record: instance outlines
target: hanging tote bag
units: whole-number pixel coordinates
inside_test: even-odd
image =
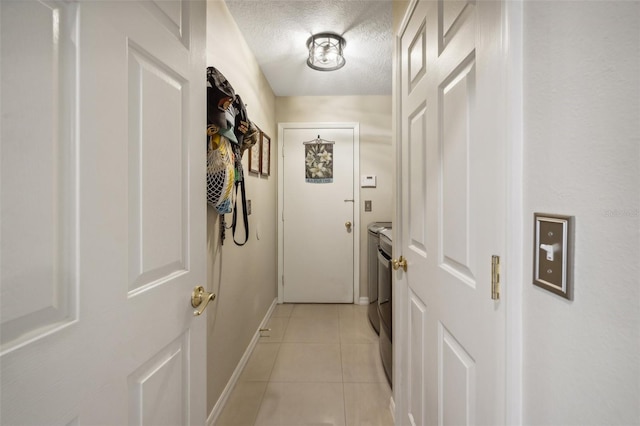
[[[232,196],[235,179],[235,160],[232,146],[228,139],[218,134],[213,125],[208,130],[209,140],[207,148],[207,202],[221,214],[230,213],[232,210]]]

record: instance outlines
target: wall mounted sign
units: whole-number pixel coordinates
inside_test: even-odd
[[[322,140],[318,134],[318,138],[312,141],[304,142],[305,148],[305,178],[307,183],[333,183],[333,146],[335,142]]]

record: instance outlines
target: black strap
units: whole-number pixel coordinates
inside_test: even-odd
[[[232,231],[234,243],[239,246],[243,246],[248,240],[249,236],[249,225],[247,207],[245,186],[244,183],[244,179],[235,182],[235,198],[233,212]],[[243,214],[243,218],[245,230],[245,238],[244,242],[240,243],[236,240],[235,233],[236,235],[237,213],[237,198],[238,187],[240,187],[241,193],[241,197]]]

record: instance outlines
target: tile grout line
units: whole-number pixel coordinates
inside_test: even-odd
[[[345,426],[349,426],[348,409],[348,402],[346,396],[346,387],[347,381],[345,373],[345,360],[343,356],[343,352],[345,345],[353,345],[371,348],[377,353],[375,342],[361,341],[351,342],[347,336],[343,336],[343,326],[347,323],[351,325],[354,321],[360,325],[360,320],[359,316],[355,319],[353,315],[345,315],[346,318],[342,318],[342,312],[339,308],[337,312],[338,319],[337,336],[337,340],[339,351],[339,357],[343,395],[342,401],[343,403],[343,420]],[[258,406],[258,410],[254,417],[252,425],[255,426],[264,403],[267,388],[274,383],[282,383],[273,381],[273,375],[278,359],[282,352],[282,346],[285,342],[285,335],[291,323],[292,315],[296,305],[290,312],[288,316],[282,317],[284,325],[282,335],[282,337],[279,342],[269,342],[279,344],[276,352],[274,361],[270,368],[265,388],[261,394]],[[324,342],[287,342],[292,343],[320,344]],[[371,382],[367,381],[361,383],[377,383],[378,379]],[[318,383],[317,381],[307,382],[308,383]],[[362,382],[356,381],[355,385]],[[349,314],[354,314],[350,310]],[[304,382],[295,382],[299,384]],[[364,319],[366,323],[366,315]]]
[[[286,324],[283,329],[282,337],[278,343],[278,349],[275,356],[273,364],[270,369],[269,376],[267,379],[266,385],[260,397],[260,400],[258,405],[258,409],[252,422],[252,426],[255,426],[263,404],[264,398],[271,382],[271,377],[273,373],[278,356],[280,352],[286,331],[288,327],[291,313],[288,314],[290,315],[286,317]]]
[[[340,359],[342,375],[343,404],[343,411],[344,425],[347,426],[347,405],[345,385],[345,377],[343,357],[343,338],[341,330],[342,322],[342,318],[340,314],[340,310],[338,308],[338,338],[340,345]]]

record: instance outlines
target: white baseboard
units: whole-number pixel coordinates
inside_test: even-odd
[[[359,300],[359,305],[368,305],[369,303],[369,298],[367,297],[360,297]]]
[[[392,395],[390,398],[390,402],[389,407],[394,424],[396,424],[395,413],[396,409],[395,404],[395,402]]]
[[[254,335],[237,365],[225,388],[213,408],[208,417],[206,422],[207,426],[213,426],[220,415],[233,390],[255,347],[260,338],[260,329],[265,328],[277,304],[277,298],[275,298]]]

